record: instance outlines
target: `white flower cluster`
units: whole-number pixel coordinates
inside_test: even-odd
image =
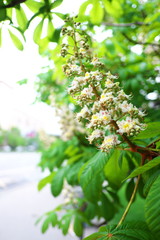
[[[104,70],[103,65],[97,57],[89,56],[84,55],[82,60],[80,53],[86,50],[82,51],[82,47],[76,39],[76,34],[72,37],[76,47],[74,47],[75,53],[74,58],[73,56],[69,59],[67,64],[63,68],[66,75],[73,79],[68,91],[78,103],[82,107],[81,111],[77,115],[77,119],[85,123],[89,131],[88,139],[90,143],[94,143],[103,151],[107,151],[121,143],[123,139],[134,135],[138,133],[146,127],[142,122],[143,115],[145,114],[138,109],[129,102],[130,96],[125,94],[124,92],[120,87],[118,82],[116,82],[117,76],[113,75],[109,72],[106,73]],[[81,38],[81,42],[86,42],[86,38]],[[77,30],[73,27],[74,31]]]
[[[62,192],[64,199],[64,203],[67,204],[74,204],[74,205],[78,203],[77,198],[83,197],[82,196],[82,192],[80,187],[74,186],[69,185],[65,179]]]
[[[61,133],[62,131],[61,138],[65,141],[70,140],[75,134],[76,132],[80,133],[84,133],[85,131],[81,123],[75,118],[75,114],[67,107],[69,106],[64,106],[62,107],[57,107],[56,110],[56,115],[60,117],[60,121],[59,121],[61,128]]]

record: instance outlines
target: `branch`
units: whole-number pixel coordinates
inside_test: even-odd
[[[127,23],[105,23],[104,21],[103,25],[117,27],[133,27],[135,25],[139,26],[143,26],[143,25],[147,26],[150,24],[148,23],[141,22]]]
[[[10,8],[15,7],[15,6],[20,4],[26,1],[27,0],[13,0],[12,2],[6,5],[4,5],[0,7],[1,9],[4,8]]]
[[[127,34],[123,32],[124,33],[122,33],[125,38],[129,41],[135,44],[146,45],[148,45],[160,47],[160,44],[156,43],[150,43],[138,41],[134,40],[127,35]]]

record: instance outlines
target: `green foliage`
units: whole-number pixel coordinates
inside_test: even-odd
[[[150,161],[144,165],[135,169],[126,179],[132,178],[144,173],[149,170],[160,164],[160,156],[155,158],[151,161]]]
[[[146,221],[150,230],[155,234],[157,240],[160,236],[160,224],[159,226],[160,218],[160,176],[158,176],[154,183],[152,185],[146,199],[145,208],[145,215]]]
[[[63,169],[59,169],[59,170],[54,176],[52,180],[51,187],[51,191],[53,195],[54,196],[56,197],[57,196],[61,193],[63,185],[63,183],[66,171],[66,168],[61,168]]]
[[[102,189],[102,183],[104,179],[103,174],[103,169],[108,159],[108,155],[107,157],[106,154],[101,152],[99,152],[91,159],[81,168],[79,177],[80,179],[80,183],[84,192],[86,197],[91,201],[97,201],[99,200]]]
[[[153,123],[149,123],[148,122],[147,127],[143,132],[139,133],[136,137],[136,139],[143,139],[155,137],[160,136],[160,122],[151,122]]]
[[[146,226],[143,222],[135,222],[137,223],[128,224],[124,224],[119,227],[116,227],[116,225],[109,225],[105,227],[102,227],[100,228],[98,233],[95,233],[91,235],[88,237],[84,238],[84,240],[91,240],[102,239],[106,240],[115,239],[120,240],[124,239],[131,240],[135,239],[136,240],[151,240],[151,237],[148,230]]]
[[[51,183],[52,180],[55,174],[55,172],[53,172],[46,177],[41,180],[38,184],[38,186],[37,186],[39,191],[43,189],[47,184]]]
[[[132,102],[137,106],[146,111],[146,129],[130,139],[136,147],[132,149],[125,142],[121,148],[115,149],[110,154],[102,153],[86,141],[86,136],[77,134],[70,140],[66,142],[58,138],[54,141],[48,149],[43,149],[42,156],[39,166],[44,170],[49,168],[50,174],[39,182],[38,191],[49,185],[54,197],[60,195],[66,183],[75,190],[78,186],[80,193],[71,198],[66,204],[62,204],[52,211],[44,215],[45,219],[42,225],[42,233],[46,232],[49,227],[57,227],[62,229],[63,234],[67,234],[72,222],[74,231],[80,238],[83,234],[83,228],[86,223],[93,225],[93,218],[104,219],[108,224],[89,236],[85,240],[105,239],[144,240],[159,239],[160,204],[159,199],[160,172],[159,168],[160,158],[160,144],[159,99],[160,85],[158,76],[160,41],[159,43],[160,25],[159,1],[117,0],[87,0],[81,4],[77,20],[82,22],[89,39],[91,35],[95,40],[89,43],[95,52],[95,56],[100,56],[102,61],[105,65],[105,70],[119,76],[118,80],[126,93],[133,95]],[[55,96],[55,101],[61,105],[68,104],[75,112],[79,111],[72,97],[68,95],[66,90],[72,79],[65,79],[61,69],[66,61],[60,55],[60,50],[63,39],[61,32],[61,26],[56,27],[56,19],[64,20],[68,14],[64,14],[56,8],[63,4],[63,0],[42,0],[12,1],[8,0],[0,2],[0,47],[3,41],[3,29],[6,23],[11,40],[19,50],[23,50],[26,30],[34,26],[34,20],[37,24],[33,30],[33,41],[38,45],[40,55],[47,56],[54,66],[54,70],[46,66],[44,73],[39,73],[36,81],[37,99],[51,105],[50,96]],[[5,140],[14,149],[19,145],[26,145],[27,143],[18,130],[12,128],[11,132],[0,132],[0,144],[3,145]],[[138,185],[136,197],[132,198],[133,203],[126,218],[120,226],[116,227],[123,214],[124,210],[134,191],[137,178],[141,175],[141,180]],[[144,165],[141,157],[146,156]],[[20,84],[27,83],[23,79]],[[55,48],[50,47],[54,42]],[[145,205],[145,219],[143,211]],[[145,222],[138,222],[139,218]],[[150,94],[155,94],[153,99]],[[62,211],[61,217],[58,215]]]
[[[15,35],[12,31],[8,30],[11,38],[14,44],[19,50],[23,50],[23,45],[19,38]]]
[[[126,177],[128,170],[128,163],[126,158],[124,154],[123,157],[121,166],[119,166],[120,151],[116,150],[115,150],[113,154],[106,165],[105,164],[104,171],[105,175],[107,179],[112,186],[113,187],[117,188],[120,187],[122,180]]]

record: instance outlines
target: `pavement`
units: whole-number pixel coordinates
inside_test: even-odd
[[[50,192],[49,186],[44,188],[38,193],[37,186],[38,181],[48,174],[47,172],[42,173],[40,169],[37,165],[40,159],[40,153],[0,153],[0,240],[57,240],[77,240],[78,238],[73,236],[69,234],[66,237],[62,234],[60,229],[51,228],[44,234],[41,233],[41,223],[35,225],[36,220],[44,213],[53,209],[58,205],[64,201],[62,197],[53,198]]]

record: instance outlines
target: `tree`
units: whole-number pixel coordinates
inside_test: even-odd
[[[43,169],[48,168],[51,174],[39,182],[39,191],[49,183],[54,197],[58,196],[66,185],[68,201],[44,215],[45,219],[42,226],[42,232],[46,231],[50,225],[60,227],[65,235],[67,233],[71,222],[74,221],[74,230],[77,236],[83,236],[83,223],[94,225],[92,220],[96,217],[103,218],[104,222],[98,223],[103,225],[99,231],[84,239],[133,239],[146,240],[159,238],[159,213],[160,209],[159,192],[160,134],[160,124],[158,120],[159,88],[159,51],[160,45],[159,40],[159,1],[144,1],[132,0],[128,1],[108,0],[85,1],[80,7],[78,17],[74,20],[66,15],[56,12],[56,7],[62,4],[63,0],[49,1],[40,1],[28,0],[23,3],[16,1],[9,1],[1,5],[1,21],[10,20],[9,31],[11,37],[16,46],[22,50],[23,46],[19,39],[11,32],[14,27],[24,38],[25,30],[31,26],[33,20],[38,18],[39,22],[33,34],[33,40],[38,44],[40,54],[47,56],[55,65],[54,69],[47,68],[45,73],[39,74],[39,81],[36,85],[40,92],[38,98],[50,105],[54,101],[58,108],[65,105],[68,110],[61,117],[61,124],[72,130],[68,141],[58,138],[42,155],[40,165]],[[74,128],[70,124],[73,117],[72,111],[82,123],[81,127],[84,131]],[[66,26],[56,29],[54,25],[54,15],[66,20]],[[26,5],[33,13],[28,21],[23,9]],[[11,10],[16,12],[17,24],[11,17]],[[49,46],[50,41],[58,43],[53,51]],[[62,210],[66,211],[60,220],[57,213]],[[97,38],[97,31],[101,31],[100,35],[102,39]],[[76,185],[81,187],[80,194],[76,189]],[[46,25],[47,27],[46,35],[42,34]],[[67,38],[67,42],[63,42],[63,34]],[[145,121],[142,110],[146,112]],[[101,103],[95,107],[94,102]],[[62,71],[62,64],[64,70],[66,77]],[[129,102],[131,92],[133,96]],[[86,125],[89,129],[86,134]],[[85,137],[88,133],[88,142]],[[79,21],[83,27],[79,27]],[[70,94],[67,94],[67,87]],[[114,102],[116,97],[117,104]],[[141,108],[140,112],[137,107]],[[63,120],[67,119],[67,123]]]

